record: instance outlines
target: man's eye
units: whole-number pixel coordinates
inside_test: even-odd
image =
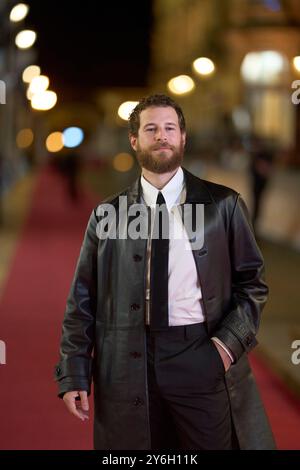
[[[175,128],[169,127],[165,128],[169,131],[171,131],[175,130]]]
[[[154,128],[148,128],[146,129],[147,133],[149,130],[150,132],[154,131]]]

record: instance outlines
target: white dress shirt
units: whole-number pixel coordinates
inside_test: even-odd
[[[199,323],[205,321],[202,303],[202,295],[193,254],[191,249],[187,249],[186,245],[189,241],[179,213],[176,209],[177,205],[185,201],[186,191],[184,181],[184,175],[181,166],[169,182],[165,185],[161,191],[165,200],[169,215],[170,233],[175,233],[177,238],[170,236],[169,247],[169,265],[168,269],[169,275],[168,291],[169,299],[168,303],[169,315],[169,326],[188,325],[186,324]],[[150,183],[142,176],[141,178],[142,194],[144,201],[151,209],[151,220],[154,221],[155,206],[159,190]],[[147,273],[146,300],[149,305],[150,294],[150,261],[151,239],[148,244],[147,257]],[[149,306],[146,305],[147,309],[146,323],[149,324]],[[178,238],[180,232],[183,236]]]
[[[143,175],[141,176],[142,198],[144,203],[151,208],[151,214],[152,230],[154,218],[156,202],[159,191],[163,194],[169,214],[170,234],[177,233],[174,237],[170,236],[169,247],[169,261],[168,272],[169,276],[168,289],[168,296],[169,326],[174,326],[185,325],[204,322],[205,320],[202,297],[202,292],[192,251],[191,249],[187,249],[188,240],[188,236],[183,225],[180,213],[176,210],[176,206],[185,202],[186,196],[186,191],[183,171],[180,166],[176,173],[168,183],[160,190],[159,190],[145,179]],[[147,254],[146,267],[147,271],[146,288],[146,324],[150,324],[150,273],[151,241],[149,237],[147,248]],[[212,337],[227,353],[233,363],[233,357],[231,352],[217,337]],[[181,233],[181,238],[177,235]]]

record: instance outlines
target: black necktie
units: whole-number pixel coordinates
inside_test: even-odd
[[[156,203],[156,209],[152,237],[151,249],[150,282],[150,326],[152,330],[162,329],[168,327],[168,272],[169,250],[169,218],[165,200],[161,192],[159,192]]]

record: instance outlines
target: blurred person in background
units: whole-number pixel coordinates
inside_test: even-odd
[[[95,411],[94,420],[94,445],[96,449],[193,449],[204,450],[227,449],[273,449],[274,441],[246,354],[255,347],[261,313],[267,298],[268,289],[264,280],[264,261],[256,243],[246,206],[239,194],[230,188],[199,179],[182,167],[186,138],[185,120],[181,108],[167,95],[153,95],[142,99],[129,117],[129,138],[141,168],[141,175],[129,188],[101,203],[90,216],[67,303],[63,327],[59,362],[54,370],[60,393],[69,412],[83,421],[88,418],[89,408],[88,398],[93,378]],[[130,212],[138,203],[149,210],[154,229],[158,227],[158,238],[150,231],[148,237],[102,237],[103,231],[101,211],[109,207],[117,211],[109,228],[121,222],[120,196],[125,196]],[[198,206],[204,207],[204,223],[195,224],[194,240],[202,239],[204,229],[204,241],[196,248],[184,221],[174,215],[174,208],[182,207],[184,213]],[[175,240],[170,235],[169,229],[184,225],[184,236]],[[160,210],[164,218],[159,219]]]
[[[77,152],[73,151],[67,151],[59,155],[51,160],[55,167],[63,178],[65,186],[67,196],[72,203],[77,203],[80,198],[79,177],[82,164],[81,157]]]
[[[274,151],[268,143],[263,139],[255,135],[251,138],[249,151],[250,155],[250,161],[251,183],[253,204],[252,219],[255,232],[257,228],[257,223],[260,213],[263,195],[272,172],[274,157]]]

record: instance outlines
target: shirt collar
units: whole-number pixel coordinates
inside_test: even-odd
[[[175,204],[180,202],[180,198],[182,191],[184,188],[184,175],[183,171],[180,166],[177,171],[170,181],[164,186],[162,190],[159,190],[146,180],[142,174],[141,179],[141,184],[143,197],[146,205],[151,206],[155,206],[158,194],[159,191],[163,194],[169,212]]]

